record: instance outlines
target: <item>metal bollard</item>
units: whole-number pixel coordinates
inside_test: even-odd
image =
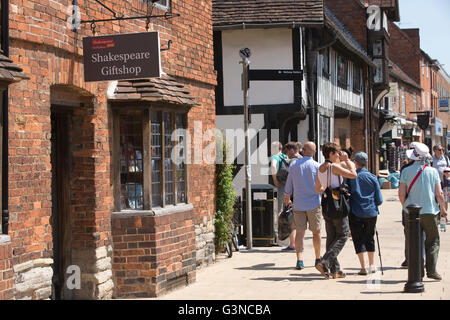
[[[408,280],[404,287],[404,291],[410,293],[417,293],[424,292],[424,285],[422,282],[422,255],[420,235],[420,221],[419,214],[422,207],[416,204],[411,204],[407,206],[408,213],[406,219],[406,223],[408,227],[409,246],[408,255]]]

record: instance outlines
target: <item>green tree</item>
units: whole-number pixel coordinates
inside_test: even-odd
[[[216,253],[227,243],[231,241],[232,221],[235,199],[235,192],[233,188],[233,176],[232,174],[234,167],[233,165],[226,163],[226,161],[219,161],[224,163],[216,164],[216,202],[215,225],[215,237]],[[227,145],[222,141],[217,141],[217,151],[221,150],[223,156],[222,159],[226,159],[227,149]]]

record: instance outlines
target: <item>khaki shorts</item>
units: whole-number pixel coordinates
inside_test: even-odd
[[[322,216],[321,211],[321,205],[317,208],[312,210],[306,211],[299,211],[293,210],[294,216],[294,224],[296,228],[296,229],[303,230],[307,230],[307,226],[309,223],[309,230],[313,232],[316,231],[320,231],[321,227]]]

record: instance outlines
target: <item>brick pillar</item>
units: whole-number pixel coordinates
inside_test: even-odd
[[[108,299],[112,297],[113,288],[111,258],[112,254],[111,235],[111,225],[110,218],[112,206],[112,196],[109,167],[110,160],[108,143],[109,139],[107,127],[108,122],[105,104],[99,104],[97,99],[92,105],[85,106],[85,108],[74,111],[73,148],[73,159],[74,165],[72,173],[71,185],[72,193],[71,210],[73,214],[72,251],[72,263],[80,267],[81,271],[81,289],[73,291],[73,299]]]

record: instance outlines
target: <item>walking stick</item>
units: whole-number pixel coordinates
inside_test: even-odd
[[[378,250],[380,260],[380,264],[382,275],[384,275],[382,263],[381,254],[379,241],[378,232],[375,226],[376,238],[377,238]]]

